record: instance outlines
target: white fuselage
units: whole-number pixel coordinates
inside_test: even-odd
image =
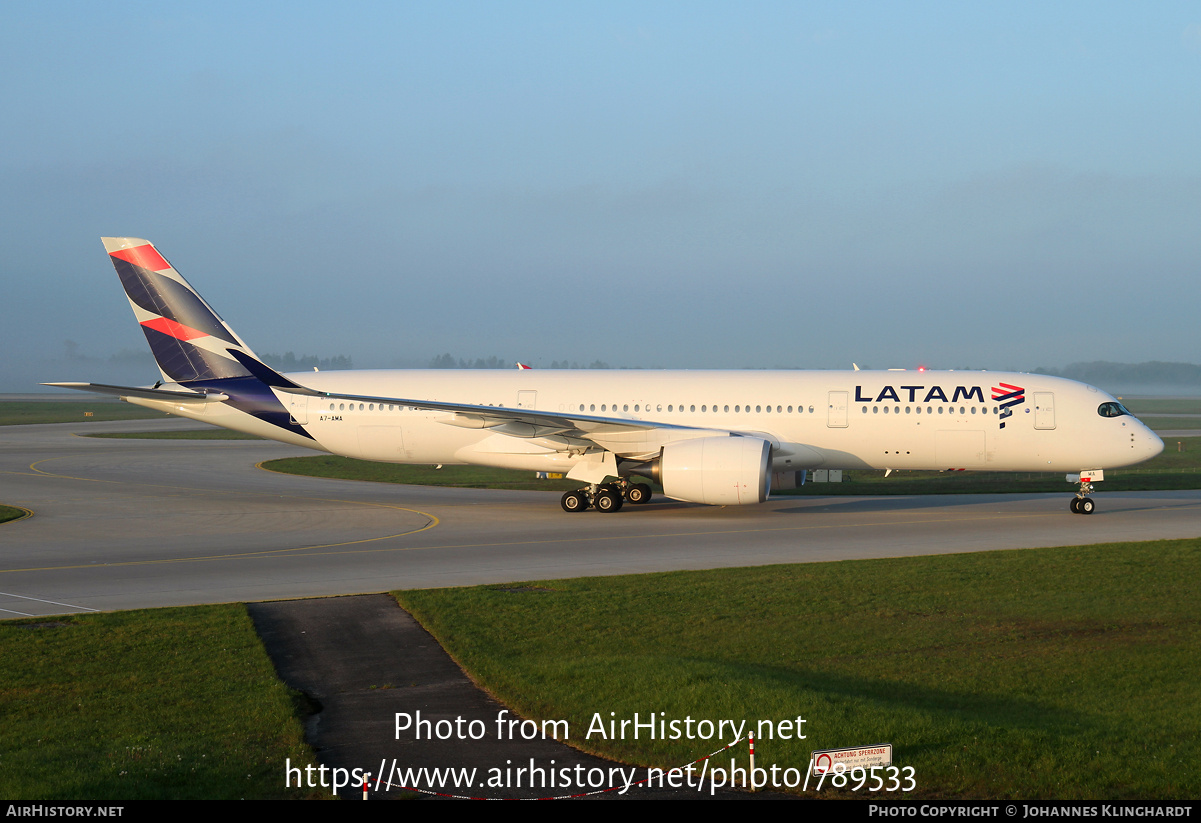
[[[1132,415],[1102,416],[1097,408],[1114,398],[1096,388],[1060,378],[1020,373],[949,371],[808,371],[380,370],[288,374],[297,384],[332,394],[447,402],[648,423],[645,434],[618,433],[604,446],[625,460],[649,459],[664,443],[718,431],[752,435],[770,442],[772,471],[811,469],[958,469],[1008,471],[1074,471],[1120,467],[1146,460],[1163,450],[1160,439]],[[532,470],[570,471],[586,450],[545,432],[471,427],[453,412],[416,409],[399,404],[357,402],[292,394],[276,389],[275,394],[314,440],[298,437],[221,403],[183,404],[130,398],[134,402],[213,424],[367,460],[422,464],[473,464]]]

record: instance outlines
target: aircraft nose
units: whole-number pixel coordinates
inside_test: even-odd
[[[1164,444],[1161,438],[1143,424],[1141,424],[1142,431],[1137,434],[1135,438],[1135,450],[1141,454],[1140,460],[1148,460],[1160,454],[1164,448]]]

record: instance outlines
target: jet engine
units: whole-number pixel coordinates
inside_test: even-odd
[[[765,502],[770,490],[770,444],[761,438],[730,436],[726,437],[709,437],[670,443],[662,447],[657,469],[657,479],[662,485],[666,496],[685,501],[716,505],[744,505]]]

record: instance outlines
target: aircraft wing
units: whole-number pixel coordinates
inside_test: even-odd
[[[674,441],[717,436],[739,436],[745,433],[722,429],[711,429],[653,421],[634,420],[576,413],[557,413],[533,409],[484,406],[390,396],[373,396],[320,391],[298,384],[256,360],[230,348],[229,353],[261,381],[275,389],[322,399],[361,403],[384,403],[419,409],[454,413],[442,423],[465,428],[488,429],[496,433],[521,438],[547,438],[547,445],[555,444],[565,449],[577,448],[582,449],[595,445],[618,456],[633,459],[645,459],[656,455],[663,444]]]
[[[74,382],[63,382],[59,383],[43,383],[42,385],[120,396],[130,396],[156,400],[164,400],[174,402],[216,402],[229,399],[227,394],[216,392],[208,392],[182,391],[148,387],[131,387],[101,384]]]

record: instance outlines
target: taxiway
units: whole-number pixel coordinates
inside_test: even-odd
[[[778,497],[761,506],[717,508],[658,500],[610,515],[562,512],[555,493],[437,488],[319,479],[271,473],[255,467],[262,460],[313,453],[268,441],[115,440],[80,437],[78,433],[196,427],[190,421],[140,421],[0,427],[0,502],[33,510],[34,517],[0,525],[0,617],[190,604],[278,599],[582,576],[1053,546],[1201,536],[1201,490],[1097,494],[1098,513],[1088,517],[1069,514],[1070,485],[1056,495],[964,495],[889,497]]]

